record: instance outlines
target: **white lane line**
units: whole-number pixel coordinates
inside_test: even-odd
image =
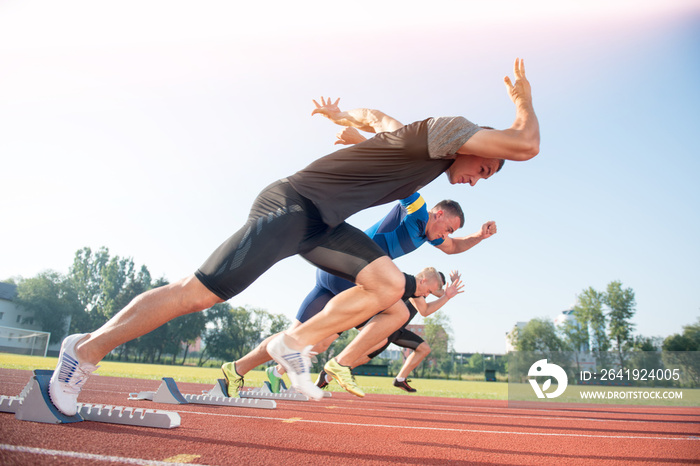
[[[578,434],[558,433],[505,431],[491,430],[465,429],[419,426],[407,426],[353,423],[305,419],[298,419],[294,422],[325,424],[340,426],[371,427],[393,429],[421,430],[486,434],[536,436],[557,437],[588,438],[642,440],[660,440],[683,441],[700,441],[700,436],[693,436],[688,433],[689,437],[665,437],[643,436],[609,435]],[[194,414],[208,416],[216,416],[240,418],[277,421],[285,421],[287,418],[212,413],[192,411],[181,411],[180,414]]]
[[[653,421],[642,419],[621,419],[599,418],[573,417],[560,417],[530,416],[520,415],[519,413],[507,414],[493,414],[465,412],[461,413],[448,413],[441,411],[429,411],[413,412],[409,410],[404,414],[438,414],[442,416],[462,416],[475,417],[528,419],[562,421],[566,422],[577,421],[606,422],[640,423],[665,424],[676,424],[677,421],[671,420],[663,420]],[[370,411],[375,412],[389,412],[394,413],[401,412],[397,409],[390,409],[366,408],[362,407],[362,412]],[[337,408],[347,411],[356,409],[356,406],[338,406]],[[299,411],[306,407],[300,407]]]
[[[161,466],[206,466],[193,463],[178,463],[127,457],[113,456],[85,453],[69,451],[55,450],[4,444],[0,444],[0,450],[19,453],[25,453],[50,456],[56,456],[65,457],[73,459],[79,459],[95,461],[101,461],[127,464],[148,466],[152,465]]]

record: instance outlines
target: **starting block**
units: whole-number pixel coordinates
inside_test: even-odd
[[[166,411],[115,406],[78,403],[78,413],[73,416],[67,416],[59,411],[50,400],[48,393],[48,387],[53,371],[49,370],[35,370],[34,375],[22,391],[19,396],[0,396],[0,412],[14,413],[17,419],[22,420],[45,423],[70,423],[88,421],[159,428],[174,428],[180,426],[181,419],[178,413]]]
[[[207,391],[203,391],[202,395],[190,394],[182,394],[173,379],[169,377],[164,377],[157,391],[153,392],[146,391],[137,393],[130,393],[128,400],[148,400],[161,403],[170,404],[197,404],[268,409],[276,409],[276,401],[267,399],[250,399],[230,397],[227,396],[225,386],[223,379],[217,380],[217,384],[211,389]]]
[[[294,388],[288,389],[284,383],[284,381],[280,381],[280,393],[273,393],[269,382],[266,380],[261,388],[245,388],[239,391],[239,397],[244,398],[275,399],[279,399],[291,401],[309,401],[308,397],[298,392]],[[324,392],[324,397],[330,397],[332,393],[328,392]]]

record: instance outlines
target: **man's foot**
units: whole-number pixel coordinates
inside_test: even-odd
[[[322,390],[312,383],[310,377],[310,351],[313,346],[308,346],[301,351],[290,348],[284,341],[286,335],[280,334],[268,343],[267,350],[270,356],[278,363],[284,367],[293,387],[310,398],[318,401],[323,398],[323,394]]]
[[[329,381],[327,380],[327,376],[326,371],[322,369],[315,383],[316,386],[322,389],[323,389],[329,385]]]
[[[270,388],[273,393],[280,393],[280,382],[283,377],[275,375],[275,367],[271,366],[266,369],[266,373],[270,384]]]
[[[52,402],[60,412],[68,416],[74,416],[77,412],[77,398],[85,382],[91,373],[99,367],[89,363],[80,363],[75,354],[75,347],[76,343],[83,339],[87,334],[74,334],[65,338],[62,343],[57,365],[49,382],[49,396]]]
[[[238,396],[238,392],[244,385],[244,377],[238,374],[235,367],[235,362],[230,362],[222,365],[221,368],[225,378],[225,383],[227,391],[227,395],[230,397],[234,397]]]
[[[409,380],[407,379],[403,381],[399,382],[396,378],[393,383],[394,386],[401,389],[405,390],[405,391],[413,393],[413,392],[417,392],[417,390],[413,388],[408,384]]]
[[[357,384],[350,368],[341,365],[333,358],[326,363],[324,367],[325,372],[336,380],[341,386],[343,388],[350,393],[359,397],[363,397],[366,395],[363,391]]]

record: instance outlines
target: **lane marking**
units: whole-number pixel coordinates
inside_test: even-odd
[[[666,437],[644,436],[608,435],[578,434],[558,433],[532,432],[503,431],[491,430],[465,429],[419,426],[405,426],[374,424],[367,424],[304,419],[299,419],[297,422],[324,424],[340,426],[371,427],[394,429],[421,430],[448,432],[455,432],[485,434],[534,436],[555,437],[588,438],[611,439],[646,440],[694,441],[700,441],[700,437]],[[181,414],[194,414],[208,416],[217,416],[239,418],[278,421],[282,418],[258,416],[240,415],[213,413],[190,411],[182,411]]]
[[[171,463],[182,464],[192,464],[192,460],[193,461],[201,457],[201,455],[193,454],[180,454],[164,459],[163,462],[173,464]]]
[[[292,417],[294,418],[284,419],[283,418],[282,422],[287,423],[292,423],[300,421],[302,421],[302,418],[296,417]]]
[[[149,460],[137,458],[104,455],[66,451],[46,449],[22,446],[4,444],[0,444],[0,450],[19,453],[25,453],[52,456],[59,456],[74,459],[123,463],[127,464],[149,466],[149,465],[162,466],[171,466],[175,465],[190,466],[206,466],[192,463],[177,463],[165,461]]]
[[[468,412],[460,413],[451,413],[440,411],[423,411],[415,414],[437,414],[443,416],[463,416],[478,417],[501,418],[508,418],[563,421],[565,422],[580,421],[603,422],[623,422],[661,424],[667,423],[674,424],[679,420],[662,420],[628,419],[594,418],[578,417],[574,416],[566,417],[521,415],[519,414],[497,414],[475,413]],[[380,412],[401,413],[398,409],[363,408],[362,412],[372,411],[373,412]],[[326,409],[343,409],[347,411],[356,411],[356,407],[325,406]],[[306,407],[296,407],[300,410]],[[700,419],[696,424],[700,424]],[[303,410],[306,412],[315,412],[309,411]]]

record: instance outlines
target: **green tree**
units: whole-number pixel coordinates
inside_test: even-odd
[[[50,344],[59,343],[66,335],[69,329],[69,321],[72,316],[80,312],[81,306],[71,282],[63,275],[54,271],[45,271],[32,278],[20,280],[17,285],[17,296],[14,302],[20,307],[31,312],[41,326],[42,331],[51,332]]]
[[[433,368],[451,369],[451,366],[445,364],[445,359],[450,358],[449,349],[451,347],[452,335],[452,331],[449,316],[440,310],[430,316],[424,318],[424,339],[431,349],[431,354],[420,363],[421,377],[425,377],[425,370],[432,372]],[[445,375],[449,376],[449,372]]]
[[[151,276],[147,269],[144,265],[137,271],[131,258],[110,257],[107,247],[102,247],[94,253],[90,248],[86,247],[76,252],[73,264],[69,272],[69,277],[72,281],[83,310],[75,319],[72,331],[79,332],[87,332],[99,327],[124,307],[136,296],[154,287],[151,281]]]
[[[516,329],[514,333],[514,345],[518,352],[534,352],[541,353],[546,357],[550,354],[556,352],[564,351],[568,349],[565,341],[559,336],[556,328],[553,322],[546,318],[536,318],[531,320],[521,329]]]
[[[188,354],[190,346],[194,344],[196,340],[204,334],[206,327],[206,317],[204,313],[200,312],[196,312],[176,318],[172,322],[174,328],[173,332],[178,338],[175,356],[183,344],[185,347],[181,365],[185,364]]]
[[[289,325],[287,320],[283,316],[273,315],[264,310],[245,307],[239,307],[233,308],[225,302],[214,307],[207,313],[208,327],[205,337],[205,350],[208,357],[226,361],[231,361],[239,359],[253,349],[266,337],[273,334],[272,329],[278,330]]]
[[[623,289],[620,281],[614,281],[608,284],[606,292],[603,296],[603,301],[609,308],[608,316],[609,322],[608,329],[610,338],[613,344],[616,355],[621,368],[625,370],[627,357],[626,352],[632,349],[634,342],[632,333],[635,325],[630,321],[636,312],[635,306],[636,304],[634,291],[630,288]]]
[[[679,366],[682,379],[685,384],[691,387],[696,387],[700,386],[700,317],[696,323],[683,326],[683,331],[679,334],[674,334],[668,337],[663,341],[662,348],[664,351],[663,357],[668,367]]]

